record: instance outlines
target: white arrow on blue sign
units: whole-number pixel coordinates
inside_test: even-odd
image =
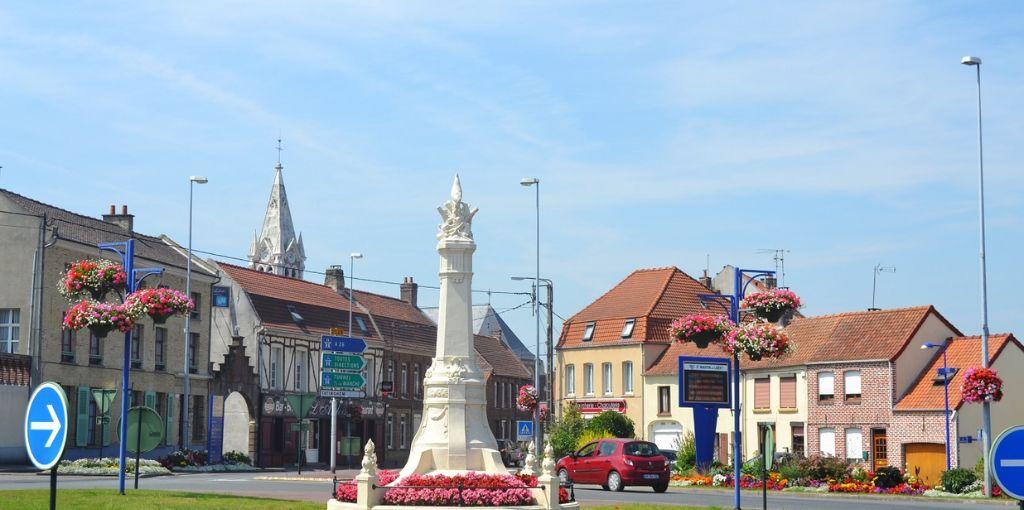
[[[1005,430],[997,438],[993,444],[991,458],[991,468],[994,478],[1006,494],[1018,500],[1024,500],[1024,426],[1016,426]]]
[[[345,337],[339,336],[323,335],[321,338],[321,351],[327,351],[344,352],[360,354],[364,352],[366,348],[366,344],[364,340],[360,338]]]
[[[532,439],[534,435],[534,425],[532,421],[524,420],[517,421],[516,429],[517,441],[521,441],[528,440]]]
[[[33,391],[25,414],[24,433],[25,445],[29,458],[36,467],[42,470],[49,469],[58,463],[66,446],[68,417],[67,408],[67,399],[63,390],[58,384],[51,382],[44,382]]]

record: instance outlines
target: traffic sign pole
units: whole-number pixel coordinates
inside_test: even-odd
[[[41,470],[50,470],[50,510],[56,510],[56,500],[57,469],[66,445],[68,424],[67,399],[62,388],[54,382],[44,382],[35,388],[29,400],[25,413],[23,428],[23,435],[27,454],[31,462]]]

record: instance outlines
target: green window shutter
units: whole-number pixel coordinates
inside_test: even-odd
[[[165,423],[165,444],[169,445],[173,444],[173,440],[171,436],[173,429],[174,402],[175,398],[174,394],[169,393],[167,396],[167,401]]]
[[[89,415],[88,413],[91,396],[90,388],[86,387],[78,387],[77,391],[76,408],[76,429],[75,442],[76,446],[83,447],[88,445],[89,437]]]
[[[144,395],[144,404],[145,406],[155,410],[156,408],[156,393],[152,391],[147,391]]]

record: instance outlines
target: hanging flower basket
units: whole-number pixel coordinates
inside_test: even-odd
[[[533,385],[525,385],[520,387],[516,402],[517,404],[517,409],[523,412],[528,412],[532,413],[537,407],[538,403],[538,391]]]
[[[61,278],[58,285],[58,291],[68,299],[76,299],[85,294],[92,296],[96,301],[101,301],[109,291],[123,289],[127,281],[127,275],[124,269],[120,264],[104,259],[89,259],[87,260],[80,260],[70,265]]]
[[[753,322],[734,327],[723,339],[723,350],[733,355],[746,354],[751,361],[756,361],[766,358],[778,358],[783,357],[791,353],[793,348],[786,334],[770,323],[758,322]]]
[[[741,300],[740,307],[743,308],[753,309],[758,316],[772,323],[777,322],[786,312],[798,309],[801,305],[801,300],[795,293],[787,289],[770,289],[770,290],[750,295]]]
[[[183,293],[175,290],[163,288],[143,289],[131,294],[126,298],[124,307],[135,317],[140,317],[145,314],[149,316],[157,324],[164,324],[169,317],[176,315],[182,315],[191,311],[194,307],[193,301]]]
[[[710,343],[717,342],[732,328],[733,324],[729,319],[721,315],[699,314],[691,314],[674,320],[670,328],[670,334],[680,342],[693,342],[700,348],[706,348]]]
[[[970,403],[981,403],[987,401],[1000,401],[1003,395],[1002,387],[1003,382],[997,375],[996,371],[986,368],[979,368],[973,367],[966,370],[962,383],[961,388],[964,401]]]
[[[65,315],[63,323],[64,328],[70,330],[78,330],[87,327],[97,338],[105,338],[107,334],[115,329],[125,333],[130,332],[134,326],[135,318],[123,305],[116,304],[100,303],[86,300],[78,303],[71,307]]]

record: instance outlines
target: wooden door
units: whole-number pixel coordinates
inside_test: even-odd
[[[941,475],[945,467],[945,445],[930,443],[910,443],[905,445],[906,465],[906,474],[918,477],[919,481],[933,486],[940,483]]]
[[[873,470],[876,471],[880,468],[888,466],[887,455],[887,434],[885,430],[872,430],[872,437]]]

